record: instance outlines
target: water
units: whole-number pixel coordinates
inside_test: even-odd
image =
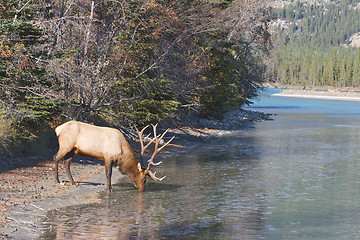
[[[157,170],[159,177],[163,172],[168,177],[161,183],[149,182],[146,193],[140,193],[124,180],[114,186],[114,191],[110,198],[105,197],[98,203],[70,207],[49,212],[41,239],[169,239],[342,239],[360,239],[360,153],[360,102],[335,101],[268,96],[265,94],[260,100],[254,103],[252,109],[275,113],[274,120],[256,124],[254,129],[242,131],[196,147],[191,151],[167,158]]]

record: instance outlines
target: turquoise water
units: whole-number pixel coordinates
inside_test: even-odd
[[[250,109],[273,113],[274,120],[257,123],[254,128],[233,133],[200,145],[186,152],[167,158],[157,170],[159,175],[166,174],[167,178],[159,184],[149,181],[146,193],[140,193],[129,184],[125,179],[115,185],[113,194],[109,197],[104,197],[99,203],[74,206],[53,211],[48,213],[48,219],[44,221],[42,239],[86,239],[235,239],[358,239],[360,235],[360,153],[360,102],[336,101],[271,96],[267,91]]]
[[[254,104],[253,108],[277,114],[274,122],[267,122],[257,125],[254,134],[262,139],[262,153],[267,162],[271,163],[270,167],[266,168],[266,177],[269,184],[268,191],[272,204],[267,205],[274,209],[266,219],[269,224],[273,227],[272,231],[266,231],[266,239],[360,239],[359,230],[360,218],[358,214],[359,210],[360,196],[359,180],[360,156],[358,149],[360,144],[360,111],[359,102],[325,100],[269,96],[262,98]]]

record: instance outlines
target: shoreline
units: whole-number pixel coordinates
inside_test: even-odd
[[[29,164],[30,157],[22,160],[28,167],[19,167],[5,171],[0,171],[0,223],[0,240],[7,239],[38,239],[42,231],[42,219],[47,218],[48,211],[74,205],[95,203],[101,200],[100,197],[104,192],[106,178],[103,162],[85,157],[79,156],[75,157],[71,165],[71,170],[77,186],[69,186],[68,181],[63,164],[59,164],[59,173],[60,181],[65,180],[62,184],[56,184],[53,175],[53,160],[39,161]],[[194,116],[189,116],[167,125],[170,125],[170,130],[168,134],[176,136],[174,140],[159,157],[163,159],[170,155],[182,153],[189,151],[194,147],[208,142],[222,136],[236,133],[238,131],[245,131],[250,128],[257,122],[270,119],[268,114],[246,110],[238,110],[227,113],[223,120],[209,119],[204,119]],[[116,169],[113,169],[112,184],[120,182],[130,182],[127,176],[123,175]],[[130,143],[135,152],[140,148],[136,143]],[[138,191],[135,187],[133,191]]]
[[[327,86],[312,86],[288,85],[284,85],[277,83],[266,83],[262,86],[265,88],[282,89],[284,90],[279,93],[275,93],[271,95],[275,96],[292,97],[304,98],[325,99],[331,100],[354,101],[360,101],[360,87],[338,87],[338,88]]]
[[[290,89],[286,89],[279,93],[272,94],[273,96],[294,97],[303,98],[324,99],[331,100],[352,101],[360,101],[360,92],[341,91],[315,90],[300,90]]]
[[[360,93],[346,92],[327,92],[307,90],[285,90],[280,93],[272,94],[274,96],[293,97],[304,98],[325,99],[332,100],[353,101],[360,101]]]

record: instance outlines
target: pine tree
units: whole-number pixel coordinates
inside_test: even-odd
[[[279,18],[285,19],[284,14],[285,12],[289,28],[278,29],[281,39],[287,39],[279,44],[278,49],[281,49],[287,56],[279,56],[276,68],[290,62],[295,66],[290,66],[290,84],[311,85],[347,86],[355,84],[354,78],[357,78],[357,73],[356,60],[352,56],[356,54],[357,48],[345,48],[344,45],[349,43],[349,37],[360,30],[360,17],[359,10],[354,7],[355,2],[344,0],[340,1],[320,4],[294,2],[281,9],[274,11]],[[315,61],[312,53],[317,52],[316,69],[312,65]],[[360,81],[356,81],[358,87]]]

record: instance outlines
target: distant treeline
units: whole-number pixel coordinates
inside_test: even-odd
[[[275,60],[272,74],[272,78],[284,84],[293,84],[311,86],[355,87],[360,86],[360,52],[358,48],[349,46],[349,38],[354,34],[360,31],[360,13],[358,4],[360,0],[341,0],[318,3],[308,3],[297,1],[281,9],[275,9],[274,15],[278,18],[277,35],[278,44],[274,53]]]

